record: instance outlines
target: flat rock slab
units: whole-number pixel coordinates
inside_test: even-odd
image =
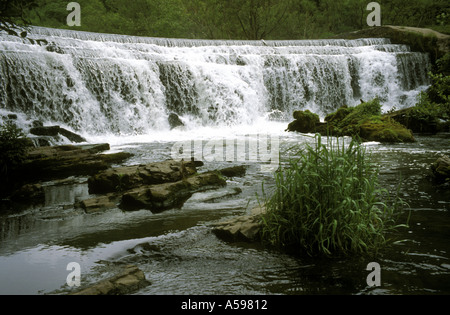
[[[264,207],[257,207],[253,209],[249,215],[239,216],[226,221],[215,224],[212,231],[216,236],[223,240],[230,242],[243,241],[250,242],[259,240],[261,235],[262,227],[261,215],[263,214],[265,210]]]
[[[26,160],[18,171],[17,177],[26,182],[36,180],[49,180],[65,178],[71,176],[80,176],[93,175],[100,171],[108,169],[113,163],[120,163],[134,155],[130,153],[122,152],[111,154],[100,154],[98,153],[109,149],[109,144],[102,144],[98,145],[89,145],[81,146],[69,145],[35,148],[29,152]]]
[[[175,182],[192,175],[197,172],[196,167],[203,165],[202,162],[186,162],[180,161],[168,160],[166,161],[150,163],[146,165],[139,165],[111,168],[100,172],[94,176],[90,177],[88,181],[90,194],[101,194],[124,191],[136,188],[145,185],[149,185],[160,184],[170,182]]]

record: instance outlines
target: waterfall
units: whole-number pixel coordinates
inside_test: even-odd
[[[96,135],[107,133],[118,135],[139,135],[169,129],[168,117],[173,112],[191,126],[225,126],[247,125],[275,111],[281,113],[279,119],[290,120],[293,110],[309,109],[323,117],[345,104],[351,106],[358,104],[360,99],[369,100],[379,97],[386,111],[394,106],[398,109],[414,105],[417,94],[429,85],[428,73],[430,65],[427,54],[411,52],[408,46],[391,44],[388,39],[263,41],[200,40],[151,38],[32,27],[28,35],[31,39],[44,39],[48,45],[32,44],[29,40],[0,33],[0,110],[22,113],[31,119],[38,119],[44,122],[62,124],[82,133]]]

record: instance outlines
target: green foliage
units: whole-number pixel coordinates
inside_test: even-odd
[[[432,123],[436,124],[439,119],[450,120],[450,53],[448,53],[436,62],[437,68],[435,73],[429,73],[432,83],[430,87],[426,92],[422,92],[419,96],[418,102],[411,110],[408,114],[410,118],[428,123]]]
[[[4,125],[0,125],[0,172],[1,178],[5,179],[9,176],[11,171],[12,171],[21,165],[25,159],[28,149],[31,145],[31,141],[27,138],[25,136],[22,130],[13,123],[8,121]]]
[[[353,140],[348,146],[338,140],[328,139],[328,144],[323,144],[320,136],[316,136],[315,146],[307,145],[305,149],[300,149],[295,158],[289,159],[287,166],[275,174],[276,187],[270,195],[264,193],[266,212],[263,216],[263,240],[277,247],[288,249],[301,254],[306,253],[312,256],[323,255],[374,254],[389,242],[385,235],[388,231],[401,226],[394,223],[404,204],[398,197],[391,198],[388,192],[380,187],[378,180],[378,169],[364,148]]]
[[[223,39],[305,39],[329,37],[339,33],[361,29],[367,27],[366,18],[370,12],[366,10],[368,0],[347,0],[343,1],[325,0],[131,0],[77,0],[81,7],[81,27],[70,27],[79,30],[145,36]],[[386,24],[422,27],[448,27],[448,9],[447,0],[379,0],[382,10],[382,23]],[[14,19],[26,18],[31,24],[59,28],[69,28],[66,24],[67,13],[66,8],[68,1],[62,0],[1,0],[10,3],[34,3],[35,6],[24,7],[20,15],[15,14]]]

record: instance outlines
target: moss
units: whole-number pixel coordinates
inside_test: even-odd
[[[368,102],[364,102],[354,108],[342,107],[334,113],[327,116],[326,121],[328,122],[327,129],[327,134],[337,136],[349,136],[359,138],[365,141],[372,141],[392,143],[399,142],[411,142],[415,141],[412,132],[403,125],[389,118],[382,118],[381,113],[381,105],[378,98]],[[322,136],[326,134],[321,131]]]
[[[354,108],[353,107],[349,107],[346,105],[345,105],[340,108],[334,113],[330,114],[325,117],[325,121],[329,123],[334,123],[338,122],[342,120],[353,111]]]
[[[364,139],[370,141],[374,141],[387,143],[408,142],[414,142],[415,140],[411,131],[404,126],[397,122],[393,120],[386,118],[382,118],[378,116],[374,116],[369,119],[361,124],[360,123],[360,127],[359,136]]]
[[[295,111],[293,115],[295,121],[289,124],[287,131],[294,131],[298,132],[305,133],[315,132],[316,126],[316,125],[320,123],[320,119],[318,115],[309,111],[310,110],[307,110],[303,111]]]

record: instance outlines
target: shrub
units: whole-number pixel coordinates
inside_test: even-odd
[[[263,194],[265,200],[266,212],[262,217],[263,224],[262,239],[278,247],[313,256],[318,255],[336,255],[375,253],[388,242],[384,233],[402,225],[395,225],[396,218],[404,204],[398,197],[390,198],[388,192],[380,187],[378,181],[378,170],[375,164],[370,161],[368,154],[363,147],[355,141],[346,146],[344,142],[323,144],[320,135],[317,134],[315,146],[307,145],[305,149],[299,150],[297,159],[289,159],[288,165],[275,175],[276,184],[272,195]],[[382,202],[382,198],[386,198],[387,202]]]
[[[23,162],[25,160],[28,149],[31,145],[31,141],[27,138],[21,129],[17,127],[13,122],[8,121],[4,125],[0,125],[0,174],[2,179],[3,177],[2,183],[4,184],[6,180],[10,177],[12,171],[18,168]]]

